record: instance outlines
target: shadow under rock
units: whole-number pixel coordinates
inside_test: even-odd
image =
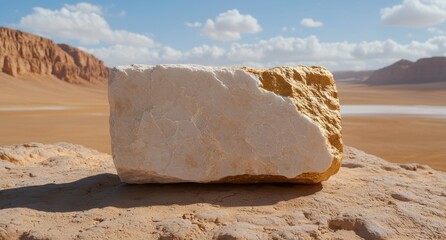
[[[198,203],[205,203],[222,206],[261,206],[274,204],[278,202],[297,198],[314,194],[322,189],[322,184],[308,185],[286,184],[200,184],[192,183],[170,184],[152,184],[134,185],[122,183],[116,174],[99,174],[68,183],[38,185],[0,190],[0,209],[17,208],[27,208],[49,212],[63,212],[80,211],[111,206],[121,208],[167,205],[186,205]]]

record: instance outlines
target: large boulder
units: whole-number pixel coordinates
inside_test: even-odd
[[[130,183],[217,182],[245,183],[252,182],[283,182],[316,183],[327,179],[338,171],[342,156],[341,124],[338,95],[332,76],[326,69],[319,67],[281,67],[265,70],[249,68],[208,67],[193,65],[160,65],[154,66],[133,65],[114,68],[109,83],[110,123],[113,157],[118,174],[122,181]]]

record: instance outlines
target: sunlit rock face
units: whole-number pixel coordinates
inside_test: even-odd
[[[108,69],[102,62],[92,55],[78,49],[65,44],[55,44],[52,40],[28,33],[0,26],[0,71],[14,77],[27,74],[48,76],[52,75],[66,82],[80,84],[88,82],[93,83],[99,83],[108,81]]]
[[[128,183],[219,182],[247,183],[252,182],[289,182],[316,183],[327,179],[339,169],[342,152],[341,130],[338,98],[332,75],[325,69],[318,67],[282,67],[265,70],[248,68],[218,67],[209,67],[194,65],[160,65],[154,66],[133,65],[114,68],[109,82],[110,128],[114,163],[121,180]]]

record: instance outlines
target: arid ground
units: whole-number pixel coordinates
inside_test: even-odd
[[[427,164],[436,169],[446,171],[446,118],[434,118],[415,116],[399,115],[383,115],[379,116],[353,116],[343,117],[343,131],[344,143],[383,158],[389,161],[402,163],[415,162]],[[346,104],[407,105],[437,105],[446,106],[446,84],[430,84],[408,85],[382,86],[370,86],[359,84],[344,82],[339,82],[337,85],[340,93],[341,105]]]
[[[52,143],[62,141],[84,145],[107,153],[111,152],[108,124],[108,110],[107,89],[105,85],[80,86],[67,83],[57,79],[42,79],[31,76],[24,76],[19,79],[0,73],[0,118],[0,145],[30,142]],[[39,106],[59,106],[68,107],[64,110],[31,110],[25,109]],[[20,108],[16,110],[5,111],[5,108]]]
[[[108,131],[108,112],[107,91],[105,85],[72,85],[56,79],[42,79],[30,75],[24,76],[19,79],[0,73],[0,145],[4,145],[31,142],[53,143],[62,141],[79,144],[96,149],[102,152],[110,153],[110,139]],[[446,124],[446,118],[413,117],[385,115],[387,116],[349,116],[343,118],[343,134],[345,144],[394,162],[416,162],[429,165],[436,169],[446,171]],[[347,82],[339,82],[338,87],[340,94],[341,104],[426,105],[437,105],[446,106],[446,84],[404,85],[379,87]]]
[[[339,172],[324,183],[309,185],[281,184],[155,184],[133,185],[122,183],[117,176],[110,155],[70,143],[44,144],[36,143],[0,147],[0,157],[7,159],[0,162],[0,239],[198,239],[412,239],[446,239],[446,215],[446,173],[418,164],[397,164],[388,162],[350,147],[346,146],[342,166]]]

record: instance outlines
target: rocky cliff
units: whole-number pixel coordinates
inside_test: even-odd
[[[446,82],[446,57],[433,57],[431,58],[424,58],[420,59],[415,62],[412,62],[408,60],[401,60],[391,65],[376,71],[366,80],[366,83],[373,85],[394,84],[410,84],[423,83]]]
[[[42,75],[53,75],[62,80],[72,83],[81,83],[85,81],[92,82],[105,82],[108,78],[108,70],[103,63],[92,55],[65,44],[56,44],[52,41],[48,39],[20,31],[6,28],[0,26],[0,71],[13,76],[23,75],[28,73]]]

